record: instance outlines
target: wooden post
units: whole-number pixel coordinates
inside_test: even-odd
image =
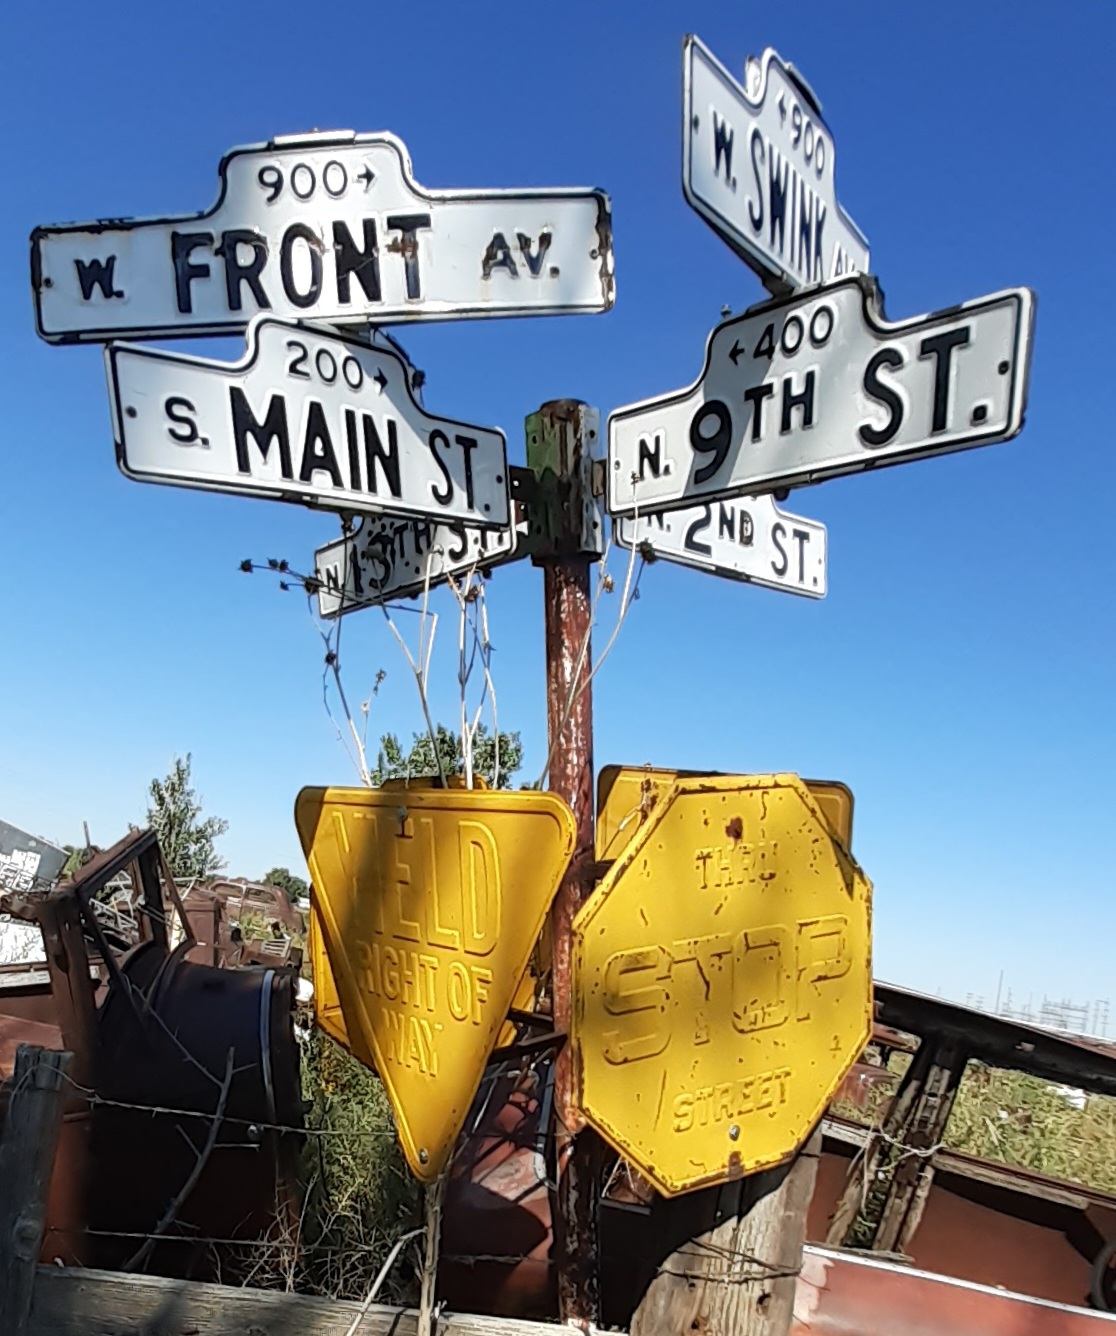
[[[531,557],[544,571],[549,788],[571,805],[578,833],[573,858],[553,904],[550,921],[553,1022],[556,1030],[568,1034],[572,1005],[570,970],[570,922],[592,889],[591,866],[594,855],[594,791],[591,672],[591,567],[601,553],[601,520],[591,492],[592,453],[599,436],[599,414],[578,400],[550,401],[526,419],[527,463],[533,482],[529,505]],[[557,1180],[553,1226],[560,1317],[585,1329],[599,1318],[598,1238],[599,1156],[595,1135],[585,1127],[578,1110],[569,1048],[560,1051],[555,1074],[554,1125]]]
[[[23,1336],[31,1306],[34,1281],[45,1225],[46,1202],[63,1110],[63,1079],[70,1065],[71,1053],[20,1045],[17,1052],[7,1112],[0,1138],[0,1331],[6,1336]]]
[[[633,1317],[630,1336],[664,1336],[668,1333],[699,1333],[703,1336],[786,1336],[791,1327],[797,1276],[801,1268],[808,1207],[813,1194],[821,1143],[820,1126],[792,1162],[707,1191],[715,1209],[712,1227],[678,1247],[662,1264]]]

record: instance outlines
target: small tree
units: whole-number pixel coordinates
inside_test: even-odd
[[[435,730],[436,753],[429,734],[414,734],[411,749],[405,753],[397,735],[388,733],[382,737],[376,765],[371,774],[372,783],[378,786],[388,779],[436,776],[439,772],[438,759],[445,776],[464,774],[464,757],[460,735],[438,724]],[[495,783],[498,788],[509,788],[513,776],[522,766],[523,750],[519,732],[501,733],[499,737],[499,773]],[[478,729],[473,748],[473,771],[491,786],[496,775],[497,746],[495,736],[482,724]]]
[[[309,895],[309,885],[304,879],[292,873],[286,867],[275,867],[264,874],[262,881],[266,884],[278,887],[285,892],[289,901],[293,905],[297,904],[298,900]]]
[[[149,788],[150,804],[147,811],[148,824],[155,829],[172,874],[176,878],[206,878],[214,875],[226,865],[215,850],[215,841],[228,830],[228,822],[214,815],[201,820],[202,805],[191,784],[191,754],[184,758],[176,756],[170,771],[164,779],[152,779]]]

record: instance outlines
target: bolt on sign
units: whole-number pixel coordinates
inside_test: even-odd
[[[608,195],[589,189],[456,191],[430,192],[415,184],[407,149],[395,135],[336,132],[276,138],[265,144],[234,149],[219,163],[219,201],[204,214],[41,227],[32,233],[32,282],[38,332],[48,342],[100,341],[116,336],[161,337],[241,331],[258,311],[298,320],[359,324],[486,316],[602,312],[611,308],[615,294]]]
[[[621,518],[613,522],[616,542],[625,549],[637,546],[646,557],[666,560],[731,579],[812,598],[823,598],[826,593],[826,559],[827,533],[824,524],[782,511],[767,494],[734,501],[707,502],[684,510]]]
[[[716,327],[708,339],[704,371],[691,388],[615,410],[608,419],[608,510],[614,515],[642,514],[823,481],[830,478],[1007,440],[1022,429],[1028,382],[1035,297],[1029,288],[1012,289],[928,315],[894,323],[886,321],[876,280],[856,276],[787,300],[765,303]]]
[[[720,772],[666,769],[642,766],[606,765],[598,774],[595,837],[595,856],[597,860],[615,860],[636,835],[655,809],[669,795],[677,779],[706,778],[731,778]],[[851,853],[854,804],[854,797],[850,788],[841,781],[804,779],[802,783],[807,787],[841,845]]]
[[[413,597],[472,570],[486,570],[515,558],[517,546],[526,532],[526,521],[502,530],[483,529],[461,523],[450,524],[386,515],[363,518],[355,531],[316,550],[314,559],[319,615],[326,620],[389,600]]]
[[[747,85],[742,87],[696,36],[683,41],[683,192],[687,201],[758,274],[771,291],[779,294],[870,269],[868,241],[837,200],[834,171],[835,147],[817,98],[798,71],[769,47],[758,60],[749,56],[745,71]]]
[[[315,889],[320,929],[343,1013],[351,1051],[380,1074],[395,1111],[402,1148],[413,1171],[422,1182],[433,1182],[445,1167],[574,846],[575,824],[566,803],[550,793],[422,789],[306,788],[296,800],[295,820]]]
[[[668,1196],[772,1167],[790,1158],[804,1141],[871,1034],[870,883],[835,834],[809,789],[794,775],[678,778],[573,921],[574,1004],[571,1034],[580,1081],[579,1104],[590,1124]]]
[[[487,528],[506,527],[511,513],[504,433],[432,415],[414,398],[409,365],[393,350],[267,317],[257,317],[249,327],[245,358],[234,365],[124,344],[108,344],[105,353],[118,462],[124,474],[135,479],[302,503],[327,509],[378,514],[384,510]]]

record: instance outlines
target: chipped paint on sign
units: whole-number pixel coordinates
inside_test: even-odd
[[[794,775],[676,778],[657,800],[573,925],[574,1013],[571,1035],[581,1079],[580,1106],[594,1127],[667,1195],[684,1192],[779,1164],[801,1145],[868,1038],[871,1020],[870,886],[807,786]]]

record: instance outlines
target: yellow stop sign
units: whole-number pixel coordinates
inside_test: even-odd
[[[580,1105],[588,1121],[665,1194],[674,1195],[770,1167],[791,1157],[807,1136],[869,1038],[871,1025],[870,884],[827,820],[810,790],[794,775],[678,778],[573,922],[574,1013],[571,1034],[580,1080]]]

